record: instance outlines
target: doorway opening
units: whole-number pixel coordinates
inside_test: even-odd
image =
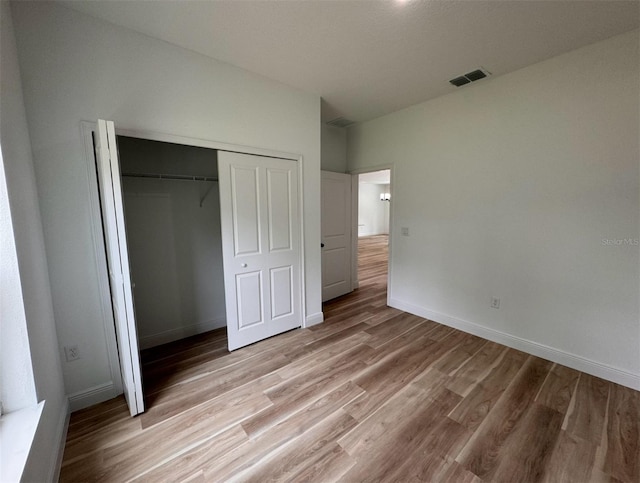
[[[388,283],[390,268],[390,261],[391,189],[391,166],[368,172],[362,172],[349,175],[328,173],[323,178],[323,226],[322,250],[323,260],[323,289],[350,280],[352,289],[344,289],[335,296],[323,297],[323,311],[325,323],[356,324],[372,317],[378,317],[375,311],[388,305],[389,297]],[[340,235],[348,230],[342,229],[346,222],[352,227],[348,231],[348,254],[340,248],[345,245],[333,241],[343,242],[347,237]],[[333,264],[332,251],[342,257]],[[341,216],[346,206],[348,215]],[[345,182],[350,189],[342,187]]]
[[[383,292],[386,301],[389,258],[389,237],[391,190],[391,169],[362,173],[357,175],[358,181],[357,214],[358,226],[357,249],[357,277],[359,288],[369,291]]]

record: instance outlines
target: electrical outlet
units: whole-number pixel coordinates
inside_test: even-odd
[[[74,346],[65,346],[64,348],[66,361],[69,362],[80,359],[80,353],[77,345],[72,345]]]
[[[500,299],[496,297],[492,297],[491,300],[491,308],[498,309],[499,309],[500,305]]]
[[[401,227],[401,234],[404,236],[409,236],[409,228],[407,227]]]

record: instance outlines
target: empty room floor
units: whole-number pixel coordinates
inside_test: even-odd
[[[223,329],[142,352],[147,412],[131,419],[122,397],[72,414],[61,473],[61,481],[319,481],[558,482],[611,481],[637,483],[640,479],[640,393],[632,390],[386,306],[386,236],[360,239],[360,289],[324,305],[325,323],[306,329],[298,329],[228,354]]]

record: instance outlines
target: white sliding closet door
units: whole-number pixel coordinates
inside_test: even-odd
[[[96,156],[103,224],[105,239],[111,295],[125,397],[132,416],[144,412],[144,405],[139,352],[132,291],[126,235],[119,163],[114,124],[110,121],[98,120],[95,142]]]
[[[218,155],[218,160],[222,237],[228,340],[229,350],[233,350],[302,325],[301,296],[300,223],[298,181],[298,165],[296,161],[220,151]]]

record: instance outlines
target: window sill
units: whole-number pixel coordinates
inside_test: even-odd
[[[0,418],[0,481],[5,482],[16,482],[20,480],[24,470],[35,435],[44,405],[44,401],[34,406],[4,414]]]

